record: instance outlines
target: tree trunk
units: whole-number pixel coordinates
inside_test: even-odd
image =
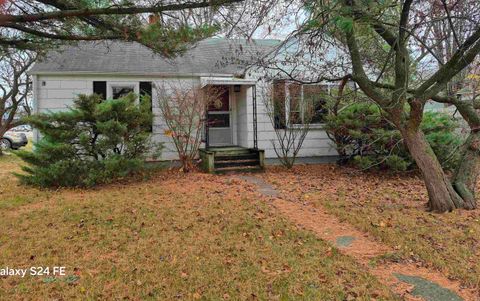
[[[3,137],[5,134],[7,130],[6,131],[6,127],[5,127],[0,124],[0,139],[3,138]],[[0,150],[0,156],[4,155],[3,154],[1,147]],[[0,117],[1,119],[1,114]]]
[[[475,188],[480,170],[480,131],[472,131],[464,144],[461,154],[461,160],[457,168],[452,181],[454,187],[458,194],[461,196],[465,203],[464,208],[469,209],[475,209],[477,206],[475,196]]]
[[[465,203],[455,190],[452,184],[444,172],[437,158],[421,130],[402,129],[401,131],[411,155],[415,161],[423,176],[426,187],[428,192],[429,198],[428,206],[429,210],[436,212],[444,212],[451,211],[457,208],[464,208]]]

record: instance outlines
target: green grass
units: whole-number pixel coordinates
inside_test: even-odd
[[[3,199],[3,197],[0,201],[0,209],[5,209],[12,208],[27,204],[28,203],[32,200],[31,199],[20,195],[19,195],[9,199]]]
[[[8,277],[0,281],[0,299],[116,300],[121,299],[140,300],[345,300],[349,298],[357,300],[395,300],[390,291],[350,258],[343,255],[330,245],[281,218],[253,194],[228,177],[199,174],[159,173],[149,180],[136,183],[110,185],[90,190],[68,190],[48,191],[21,186],[9,172],[18,170],[19,161],[14,158],[0,158],[1,193],[0,214],[0,267],[66,266],[67,276],[59,277],[51,276],[18,278]]]

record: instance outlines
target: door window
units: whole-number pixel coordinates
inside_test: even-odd
[[[222,89],[221,93],[218,100],[211,103],[208,108],[208,124],[210,128],[230,128],[230,110],[229,91],[228,87],[221,87],[218,89]]]

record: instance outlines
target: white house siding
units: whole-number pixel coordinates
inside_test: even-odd
[[[244,147],[249,147],[249,138],[253,133],[253,127],[250,131],[249,127],[248,116],[248,112],[247,107],[248,109],[247,96],[247,90],[251,88],[242,87],[240,92],[236,96],[236,102],[237,136],[236,134],[237,140],[237,145]]]
[[[199,83],[199,77],[194,76],[177,78],[169,77],[123,76],[79,75],[37,75],[36,80],[35,99],[38,112],[65,110],[73,104],[73,99],[80,94],[92,94],[94,81],[107,81],[107,97],[110,97],[109,87],[113,83],[135,84],[135,93],[139,93],[139,81],[150,81],[158,85],[166,82],[166,87],[178,84],[183,84]],[[253,107],[252,88],[242,87],[241,92],[235,93],[235,105],[232,122],[236,122],[235,130],[236,144],[245,147],[253,147],[254,143],[253,126]],[[275,132],[265,109],[263,98],[265,85],[270,84],[260,81],[257,86],[258,147],[265,150],[266,158],[277,158],[271,142],[275,137]],[[311,129],[307,136],[299,156],[304,157],[336,156],[336,152],[326,134],[321,128]],[[178,158],[171,138],[165,135],[166,125],[158,108],[156,88],[153,88],[152,92],[154,117],[153,136],[154,142],[163,142],[165,147],[162,154],[162,160],[173,160]]]
[[[260,80],[257,84],[257,111],[258,141],[258,147],[265,150],[265,154],[266,158],[277,158],[271,141],[276,139],[275,131],[266,110],[264,99],[266,95],[267,87],[272,83]],[[323,130],[321,125],[312,125],[310,130],[306,137],[302,147],[299,153],[299,157],[313,157],[336,156],[338,155],[331,141],[324,130]],[[247,107],[248,111],[248,116],[253,116],[253,98],[252,100],[251,89],[247,98],[248,103]],[[253,146],[253,135],[249,135],[249,147]],[[250,118],[248,128],[253,130],[252,118]],[[259,76],[253,72],[249,75],[251,79]]]
[[[43,113],[50,111],[57,111],[64,110],[73,105],[73,99],[80,94],[89,94],[93,93],[93,81],[107,81],[107,97],[109,97],[109,87],[112,83],[119,84],[134,84],[136,94],[139,90],[139,82],[144,81],[150,81],[159,85],[165,82],[167,87],[185,82],[185,84],[199,83],[199,77],[171,78],[165,78],[159,77],[155,78],[149,77],[105,76],[79,75],[37,75],[36,92],[35,99],[38,112]],[[156,90],[154,87],[152,91],[154,121],[153,132],[153,141],[165,143],[162,155],[162,160],[173,160],[178,158],[174,145],[170,137],[165,135],[166,125],[158,106]]]
[[[162,152],[161,160],[174,160],[178,159],[178,155],[175,146],[171,137],[165,135],[165,131],[169,129],[168,128],[163,117],[159,108],[157,97],[157,92],[155,88],[155,85],[160,86],[164,84],[166,89],[172,88],[177,86],[187,86],[200,83],[199,77],[193,77],[189,78],[156,78],[145,80],[146,81],[152,81],[154,84],[152,91],[152,104],[154,117],[153,124],[154,124],[153,131],[153,137],[155,142],[160,142],[164,143],[164,148]]]

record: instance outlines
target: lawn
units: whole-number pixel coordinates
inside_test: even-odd
[[[350,258],[339,253],[336,249],[283,219],[259,198],[255,190],[228,176],[216,176],[197,173],[186,175],[171,171],[163,171],[136,182],[121,183],[90,190],[42,190],[21,186],[11,172],[18,171],[19,162],[13,155],[0,158],[0,266],[16,268],[66,266],[67,276],[52,276],[0,277],[0,300],[30,299],[81,300],[344,300],[395,300],[390,291]]]
[[[263,176],[270,182],[279,187],[291,200],[304,202],[310,205],[325,208],[328,212],[353,225],[363,231],[368,232],[378,240],[394,248],[396,252],[380,259],[385,260],[414,262],[418,265],[433,267],[441,271],[452,279],[459,279],[465,286],[476,289],[480,289],[480,210],[470,211],[460,210],[444,214],[435,214],[426,211],[424,205],[427,201],[426,190],[421,179],[414,174],[364,173],[350,169],[329,165],[319,165],[317,166],[300,166],[291,171],[287,172],[280,168],[275,169]]]

